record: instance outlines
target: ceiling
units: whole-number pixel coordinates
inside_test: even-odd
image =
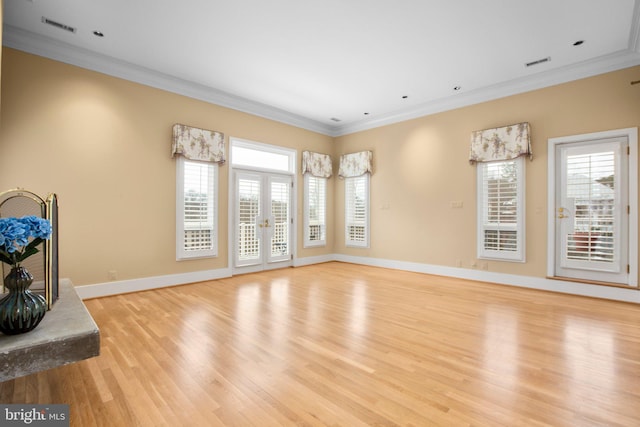
[[[329,135],[337,136],[640,64],[640,0],[393,0],[232,0],[5,0],[3,45]],[[74,32],[43,22],[43,18],[74,28]],[[524,64],[550,58],[531,67]]]

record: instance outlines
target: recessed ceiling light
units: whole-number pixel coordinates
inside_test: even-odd
[[[461,90],[462,87],[460,86],[456,86],[452,89],[455,91],[457,91]]]
[[[408,95],[404,95],[403,97],[402,95],[402,99],[407,99],[408,97]]]
[[[584,40],[579,40],[575,42],[574,41],[573,46],[579,46],[583,44],[584,42]]]
[[[341,120],[341,119],[334,117],[330,118],[331,121],[336,122],[340,122]]]
[[[102,32],[95,30],[97,31],[93,31],[93,34],[98,37],[104,37],[104,34]]]
[[[369,112],[365,112],[364,115],[369,115]]]

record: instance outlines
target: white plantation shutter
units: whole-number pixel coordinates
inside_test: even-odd
[[[305,230],[304,247],[318,246],[326,245],[326,194],[327,178],[318,177],[310,174],[305,174],[305,221],[304,226]]]
[[[478,258],[485,258],[524,261],[524,176],[523,171],[524,163],[521,157],[513,160],[483,163],[478,163]]]
[[[566,187],[567,199],[572,202],[568,209],[573,210],[573,231],[567,235],[566,256],[570,260],[593,261],[608,263],[614,262],[617,248],[619,244],[616,216],[616,199],[620,196],[615,192],[618,187],[616,172],[616,154],[614,150],[566,156],[567,167]]]
[[[261,181],[254,179],[246,179],[240,178],[238,181],[238,209],[237,213],[238,217],[237,243],[238,249],[237,257],[238,261],[245,261],[258,259],[261,255],[257,221],[261,214]]]
[[[218,167],[216,163],[193,161],[180,156],[177,162],[177,190],[178,194],[177,201],[177,259],[185,259],[217,255],[217,237],[216,233],[217,221],[216,203],[217,197],[217,171]]]
[[[270,259],[272,260],[276,257],[285,257],[289,255],[289,246],[288,246],[290,230],[290,193],[291,185],[289,180],[282,181],[274,180],[271,183],[271,224],[272,230]]]
[[[348,246],[361,247],[369,247],[369,181],[370,175],[367,173],[361,176],[345,178],[345,243]]]

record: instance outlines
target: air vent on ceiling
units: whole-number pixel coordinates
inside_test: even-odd
[[[333,117],[329,119],[334,122],[339,122],[342,120],[334,117]]]
[[[546,57],[546,58],[539,59],[535,61],[530,62],[525,64],[526,67],[530,67],[536,65],[547,62],[548,62],[552,59],[550,57]]]
[[[42,17],[42,22],[44,23],[55,27],[72,33],[76,33],[76,28],[57,22],[45,17]]]

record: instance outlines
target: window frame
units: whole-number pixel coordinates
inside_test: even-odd
[[[366,173],[356,177],[345,177],[345,184],[345,243],[345,247],[369,248],[370,240],[370,174]],[[363,224],[357,223],[356,225],[363,225],[365,229],[364,232],[364,239],[362,240],[349,239],[349,227],[354,226],[354,222],[355,221],[350,221],[350,207],[352,204],[349,199],[350,195],[350,186],[357,180],[363,180],[365,188],[364,191],[365,196]]]
[[[327,211],[327,188],[328,178],[317,177],[307,172],[304,176],[304,240],[303,244],[305,248],[312,247],[319,247],[326,246],[327,224],[326,225]],[[319,224],[312,224],[315,225],[319,225],[321,228],[320,238],[312,240],[311,237],[311,230],[310,217],[311,211],[310,186],[313,181],[317,182],[318,186],[323,186],[322,190],[318,192],[318,198],[322,197],[322,200],[317,200],[318,205],[322,207],[322,214],[318,215],[323,217],[319,219]]]
[[[295,175],[296,159],[297,151],[287,148],[238,138],[234,137],[230,137],[230,163],[233,168],[266,172],[273,172],[281,174]],[[274,156],[279,157],[286,162],[286,167],[274,167],[267,162],[265,165],[264,159],[257,163],[253,161],[247,162],[242,161],[237,150],[241,150],[251,157],[250,152],[254,152],[258,155]]]
[[[218,215],[219,207],[218,203],[219,167],[218,163],[205,162],[187,159],[183,156],[179,156],[176,160],[176,260],[178,261],[202,258],[210,258],[218,256]],[[201,228],[201,230],[211,230],[211,248],[202,250],[186,250],[185,245],[186,241],[185,236],[185,230],[195,230],[195,229],[187,227],[185,219],[185,196],[184,192],[185,176],[185,169],[186,163],[194,163],[204,165],[212,169],[211,177],[209,183],[208,199],[212,204],[212,228]]]
[[[477,257],[481,259],[516,262],[525,262],[525,228],[525,158],[521,156],[515,159],[490,162],[477,163]],[[485,222],[486,213],[487,206],[485,194],[485,175],[489,165],[502,164],[508,163],[513,163],[515,167],[516,183],[516,225]],[[516,250],[493,250],[485,247],[485,231],[489,230],[504,231],[516,231]]]

